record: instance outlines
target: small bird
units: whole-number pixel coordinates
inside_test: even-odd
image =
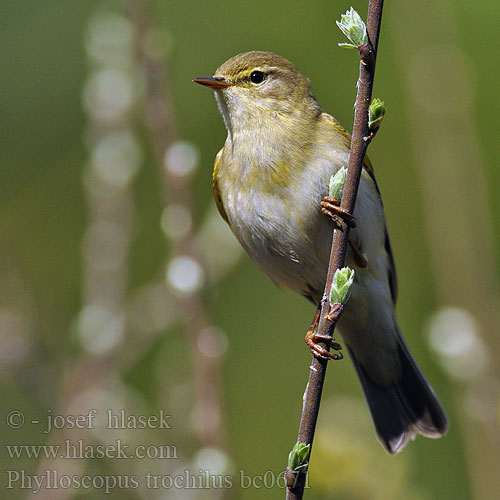
[[[245,250],[272,281],[299,293],[318,305],[322,298],[327,274],[334,221],[322,214],[321,205],[327,193],[330,177],[349,162],[350,136],[332,116],[324,112],[316,100],[308,78],[298,71],[291,62],[270,52],[253,51],[236,55],[220,66],[212,76],[192,80],[213,90],[228,133],[224,146],[216,156],[213,174],[213,187],[217,208]],[[346,263],[356,271],[352,293],[338,327],[358,374],[379,440],[389,453],[398,453],[417,433],[432,438],[443,436],[448,426],[446,414],[435,394],[419,369],[399,331],[395,313],[397,286],[394,263],[380,194],[370,161],[365,158],[354,215],[356,227],[350,231]]]

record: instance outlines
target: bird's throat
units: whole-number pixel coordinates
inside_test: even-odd
[[[226,167],[234,181],[238,183],[242,189],[246,186],[258,187],[261,191],[270,191],[280,186],[286,187],[296,178],[304,166],[310,150],[317,122],[316,118],[300,112],[273,108],[272,103],[252,101],[251,103],[230,94],[222,95],[222,92],[216,92],[217,102],[228,132],[224,156]]]

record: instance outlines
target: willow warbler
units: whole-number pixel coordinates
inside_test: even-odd
[[[300,293],[318,306],[322,298],[329,260],[333,221],[321,213],[320,202],[328,192],[329,179],[338,169],[348,164],[350,136],[330,114],[324,113],[315,98],[309,80],[287,60],[269,52],[247,52],[233,57],[220,66],[213,77],[195,78],[195,82],[213,89],[228,133],[224,146],[216,156],[213,174],[213,188],[218,209],[246,251],[272,281]],[[447,431],[447,417],[435,394],[419,369],[399,331],[395,314],[397,288],[395,269],[380,194],[369,159],[365,160],[355,211],[356,228],[350,231],[347,264],[356,271],[352,294],[338,327],[358,374],[379,440],[390,453],[397,453],[417,433],[430,437],[439,437]]]

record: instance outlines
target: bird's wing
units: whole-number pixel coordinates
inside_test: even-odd
[[[389,261],[389,273],[388,277],[391,294],[392,299],[395,305],[397,298],[398,288],[396,271],[394,258],[388,232],[386,226],[385,231],[385,249],[388,255]]]
[[[214,164],[213,175],[213,184],[212,182],[214,196],[216,204],[220,214],[224,220],[228,223],[228,218],[225,210],[223,204],[218,184],[218,174],[222,155],[223,151],[223,147],[216,156]]]
[[[385,227],[385,241],[384,245],[387,253],[389,262],[388,278],[392,299],[395,304],[397,297],[397,279],[394,258],[388,232],[386,225]],[[329,124],[335,128],[337,132],[341,135],[345,142],[346,147],[350,149],[351,136],[340,124],[337,120],[327,113],[323,113],[323,117]],[[364,169],[373,182],[374,186],[378,193],[382,203],[382,198],[380,192],[375,176],[374,170],[371,162],[367,155],[365,155],[363,165]]]

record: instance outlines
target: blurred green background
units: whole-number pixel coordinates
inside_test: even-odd
[[[0,172],[0,371],[2,484],[5,498],[242,499],[285,497],[276,483],[296,438],[310,355],[302,339],[315,310],[302,298],[276,288],[239,249],[215,211],[211,190],[212,161],[225,138],[225,130],[210,91],[191,84],[192,77],[209,76],[229,57],[247,50],[271,50],[289,59],[310,78],[320,104],[350,130],[358,69],[356,52],[337,48],[342,36],[333,22],[351,6],[348,2],[243,1],[128,2],[3,0],[0,19],[0,117],[2,162]],[[490,0],[478,4],[449,0],[441,2],[385,2],[374,94],[386,101],[387,113],[382,129],[368,150],[382,191],[399,277],[398,320],[411,349],[448,411],[451,430],[443,440],[418,439],[396,457],[387,456],[376,440],[350,361],[330,364],[310,470],[309,499],[492,499],[500,489],[499,276],[500,197],[498,85],[500,70],[493,55],[498,43],[499,4]],[[122,440],[131,450],[150,445],[150,458],[76,458],[15,456],[7,445],[64,445],[67,439],[94,447]],[[172,429],[106,429],[106,409],[118,414],[123,409],[129,416],[171,414]],[[68,429],[68,422],[45,434],[48,415],[87,415],[92,408],[98,410],[96,428]],[[72,478],[88,475],[95,489],[76,485],[48,488],[47,470]],[[169,479],[188,475],[200,481],[195,488],[169,487]],[[233,488],[210,488],[210,476],[227,479]],[[158,445],[169,445],[176,457],[158,458]],[[147,473],[164,478],[164,485],[146,484]],[[40,488],[28,481],[35,476],[46,478]],[[107,494],[98,477],[115,485]],[[26,421],[12,420],[11,411],[20,411]],[[367,3],[353,5],[365,18]]]

